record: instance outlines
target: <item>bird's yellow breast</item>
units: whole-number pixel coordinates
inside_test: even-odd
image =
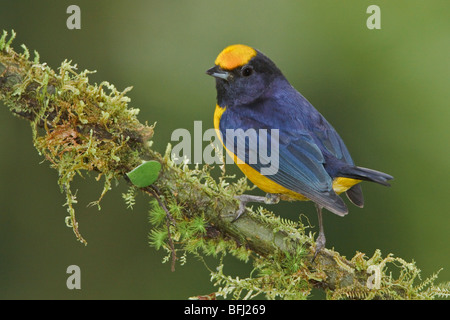
[[[242,172],[259,188],[267,193],[280,194],[285,196],[284,200],[298,200],[305,201],[310,199],[298,193],[286,188],[261,174],[250,166],[244,163],[244,161],[238,161],[237,155],[236,155],[231,151],[227,149],[222,140],[219,127],[221,118],[227,107],[221,107],[217,104],[214,114],[214,126],[217,135],[227,152],[233,159]],[[338,177],[333,180],[333,190],[338,194],[346,191],[353,186],[362,180],[340,177]]]

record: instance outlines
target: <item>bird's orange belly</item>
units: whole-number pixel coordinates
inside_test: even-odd
[[[237,157],[229,152],[230,156],[235,156],[235,162],[243,173],[247,176],[249,180],[262,190],[267,193],[280,194],[285,196],[284,199],[287,200],[293,200],[308,201],[309,199],[303,195],[286,188],[267,177],[261,174],[250,166],[246,164],[237,163]],[[340,177],[338,177],[333,180],[332,189],[338,194],[346,191],[353,186],[362,181],[355,179]]]
[[[285,200],[298,200],[305,201],[310,200],[302,195],[298,193],[286,188],[261,174],[250,166],[246,164],[241,164],[236,161],[237,158],[234,154],[235,162],[243,173],[247,176],[249,180],[262,190],[267,193],[278,194],[284,195]],[[233,154],[229,151],[229,155],[233,157]]]

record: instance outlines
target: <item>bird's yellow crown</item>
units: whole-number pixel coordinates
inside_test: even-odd
[[[249,62],[251,58],[257,55],[257,51],[254,49],[248,46],[240,44],[232,45],[225,48],[218,56],[215,61],[215,64],[219,66],[224,70],[231,70],[237,67],[243,66]]]

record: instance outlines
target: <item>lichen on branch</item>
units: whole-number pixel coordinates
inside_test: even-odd
[[[15,34],[9,37],[5,30],[0,38],[0,98],[13,114],[30,121],[33,143],[38,151],[58,173],[58,184],[65,195],[68,214],[66,222],[74,231],[78,240],[87,243],[80,233],[75,214],[76,195],[70,188],[75,176],[95,172],[99,181],[103,177],[103,191],[94,203],[100,208],[100,200],[110,188],[113,181],[126,181],[126,174],[146,160],[159,161],[162,168],[156,182],[151,186],[139,189],[151,197],[150,221],[153,227],[149,234],[151,246],[168,251],[167,261],[172,261],[172,266],[185,263],[188,255],[193,255],[201,259],[206,256],[216,256],[219,260],[218,267],[208,267],[212,281],[219,289],[206,297],[231,297],[237,299],[247,299],[256,297],[296,299],[308,298],[313,287],[323,289],[329,299],[430,299],[450,296],[450,284],[434,285],[438,273],[422,281],[419,270],[414,264],[389,255],[383,258],[378,250],[370,257],[358,251],[350,261],[332,250],[323,249],[313,264],[311,260],[315,244],[309,225],[302,222],[282,219],[263,207],[250,208],[238,219],[234,220],[239,204],[235,197],[252,189],[244,178],[237,180],[222,173],[219,178],[212,178],[212,168],[207,166],[191,168],[186,165],[176,165],[171,159],[170,145],[163,155],[152,149],[150,142],[155,128],[137,120],[138,110],[128,106],[130,100],[126,95],[130,88],[120,91],[113,85],[105,81],[98,85],[89,83],[89,70],[77,72],[77,66],[65,60],[55,72],[46,63],[42,63],[36,51],[32,60],[29,50],[23,45],[21,54],[14,51],[11,44]],[[253,272],[246,278],[232,277],[224,274],[223,256],[229,254],[253,265]],[[130,191],[123,196],[128,206],[134,205],[137,187],[130,185]],[[395,268],[399,276],[394,278],[391,272]]]
[[[71,190],[71,184],[75,176],[87,172],[94,171],[98,173],[97,179],[104,178],[104,187],[99,199],[93,203],[99,205],[101,199],[110,188],[112,181],[119,178],[139,164],[148,151],[147,143],[153,135],[153,127],[141,124],[137,119],[138,109],[128,108],[129,98],[125,95],[131,88],[127,88],[121,92],[108,82],[90,85],[88,75],[94,72],[86,70],[77,73],[77,66],[66,60],[62,63],[57,72],[53,71],[46,63],[41,63],[37,52],[33,61],[29,60],[30,55],[28,49],[23,45],[24,53],[18,54],[10,46],[15,34],[6,42],[7,33],[4,31],[0,43],[1,56],[0,67],[0,78],[1,98],[12,113],[30,121],[32,130],[34,146],[59,174],[58,184],[66,196],[66,204],[69,215],[65,222],[73,228],[78,240],[86,243],[79,231],[73,206],[76,202],[76,196]]]

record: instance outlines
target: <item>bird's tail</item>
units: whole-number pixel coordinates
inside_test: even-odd
[[[338,176],[349,178],[374,182],[378,183],[385,186],[391,186],[387,181],[392,180],[394,176],[378,171],[362,167],[354,166],[348,166],[343,168],[340,168]]]

